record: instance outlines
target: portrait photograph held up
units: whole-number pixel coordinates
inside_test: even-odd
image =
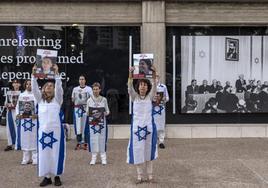
[[[133,73],[133,78],[136,79],[148,78],[152,78],[153,72],[152,68],[153,64],[153,54],[134,54],[133,57],[133,64],[135,68],[135,69]]]
[[[57,56],[57,51],[53,50],[51,50],[37,49],[36,62],[36,72],[34,73],[35,77],[39,78],[54,79],[55,75],[54,65],[56,64]]]

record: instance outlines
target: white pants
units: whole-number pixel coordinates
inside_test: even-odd
[[[32,159],[33,163],[36,163],[37,161],[37,151],[35,150],[33,151],[23,151],[23,161],[29,162],[31,158],[31,153],[32,155]]]
[[[160,130],[159,129],[158,134],[159,143],[164,143],[165,134],[165,130]]]

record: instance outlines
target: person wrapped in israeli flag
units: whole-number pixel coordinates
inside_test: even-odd
[[[108,106],[107,99],[104,97],[100,95],[101,87],[101,85],[97,82],[92,85],[93,91],[93,95],[88,99],[87,104],[87,114],[88,116],[87,125],[88,139],[88,148],[92,155],[92,158],[90,164],[93,165],[96,163],[98,153],[100,153],[101,161],[102,164],[105,165],[107,164],[107,158],[106,154],[107,148],[108,132],[108,128],[106,120],[106,116],[110,113]]]
[[[37,164],[37,141],[36,143],[37,136],[37,118],[36,109],[37,103],[31,91],[31,80],[26,80],[23,85],[25,90],[24,92],[19,95],[18,101],[16,107],[16,115],[18,124],[17,125],[17,133],[16,146],[16,150],[22,150],[23,152],[23,158],[21,164],[24,165],[29,164],[32,162],[33,166]],[[32,161],[31,160],[32,157]]]
[[[169,100],[169,96],[166,85],[161,83],[160,82],[160,76],[158,75],[156,75],[156,79],[157,89],[156,96],[154,97],[153,104],[153,114],[154,118],[158,133],[159,144],[159,148],[164,149],[165,147],[164,143],[165,133],[166,115],[166,102],[170,101]]]
[[[59,176],[64,172],[66,150],[65,149],[65,140],[64,129],[62,123],[62,119],[60,115],[62,102],[63,102],[63,92],[62,83],[58,73],[58,68],[56,64],[53,66],[56,74],[55,79],[55,83],[51,81],[46,82],[40,92],[36,78],[32,77],[32,91],[36,100],[38,104],[38,117],[39,123],[37,140],[38,142],[38,175],[44,178],[40,184],[40,186],[44,186],[52,184],[51,176],[55,176],[54,182],[55,186],[59,186],[63,184],[62,183]],[[34,72],[36,68],[34,65],[33,72]]]
[[[133,86],[132,73],[135,68],[131,66],[129,75],[128,88],[129,95],[133,103],[132,115],[131,130],[127,153],[127,163],[136,165],[137,169],[137,183],[141,183],[143,180],[143,165],[145,162],[146,170],[147,178],[146,178],[149,182],[153,181],[153,172],[152,161],[158,157],[157,146],[157,131],[152,112],[153,108],[152,105],[152,101],[156,91],[155,76],[155,67],[153,73],[153,84],[147,79],[139,79],[135,85],[135,90]]]
[[[16,125],[17,127],[16,114],[16,110],[15,110],[18,98],[18,97],[20,94],[20,86],[21,86],[20,82],[16,79],[15,78],[12,82],[12,90],[8,91],[6,94],[5,107],[7,108],[6,119],[6,131],[8,144],[4,150],[5,151],[9,151],[14,149],[13,146],[15,145],[17,132]]]

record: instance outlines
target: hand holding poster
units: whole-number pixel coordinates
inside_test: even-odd
[[[135,68],[133,73],[133,77],[134,79],[145,78],[152,78],[153,74],[152,66],[153,64],[153,54],[134,54],[133,57],[134,58],[133,63]]]
[[[54,65],[56,64],[57,55],[57,51],[53,50],[51,50],[37,49],[36,64],[36,72],[34,73],[35,77],[42,78],[46,78],[53,79],[55,75]]]

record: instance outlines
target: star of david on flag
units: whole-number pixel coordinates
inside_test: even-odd
[[[101,130],[105,127],[101,124],[97,125],[91,126],[91,128],[94,132],[94,134],[98,133],[101,134]]]
[[[32,129],[35,125],[32,121],[32,119],[27,119],[29,120],[25,119],[24,118],[24,122],[20,125],[24,128],[24,132],[29,131],[33,132],[32,131]]]
[[[147,130],[147,126],[143,127],[138,126],[138,132],[137,130],[134,134],[138,136],[138,141],[145,140],[146,140],[147,136],[148,135],[152,133]]]
[[[160,105],[159,108],[159,110],[156,110],[154,107],[153,111],[153,115],[157,114],[161,115],[164,108],[164,107]]]
[[[83,117],[83,114],[87,112],[85,111],[83,106],[80,106],[76,111],[76,112],[78,116],[79,117]]]
[[[53,137],[54,133],[53,131],[52,131],[48,133],[42,132],[42,136],[40,140],[39,141],[42,145],[42,150],[43,150],[47,147],[51,148],[51,149],[53,148],[53,144],[58,141],[58,140]]]

